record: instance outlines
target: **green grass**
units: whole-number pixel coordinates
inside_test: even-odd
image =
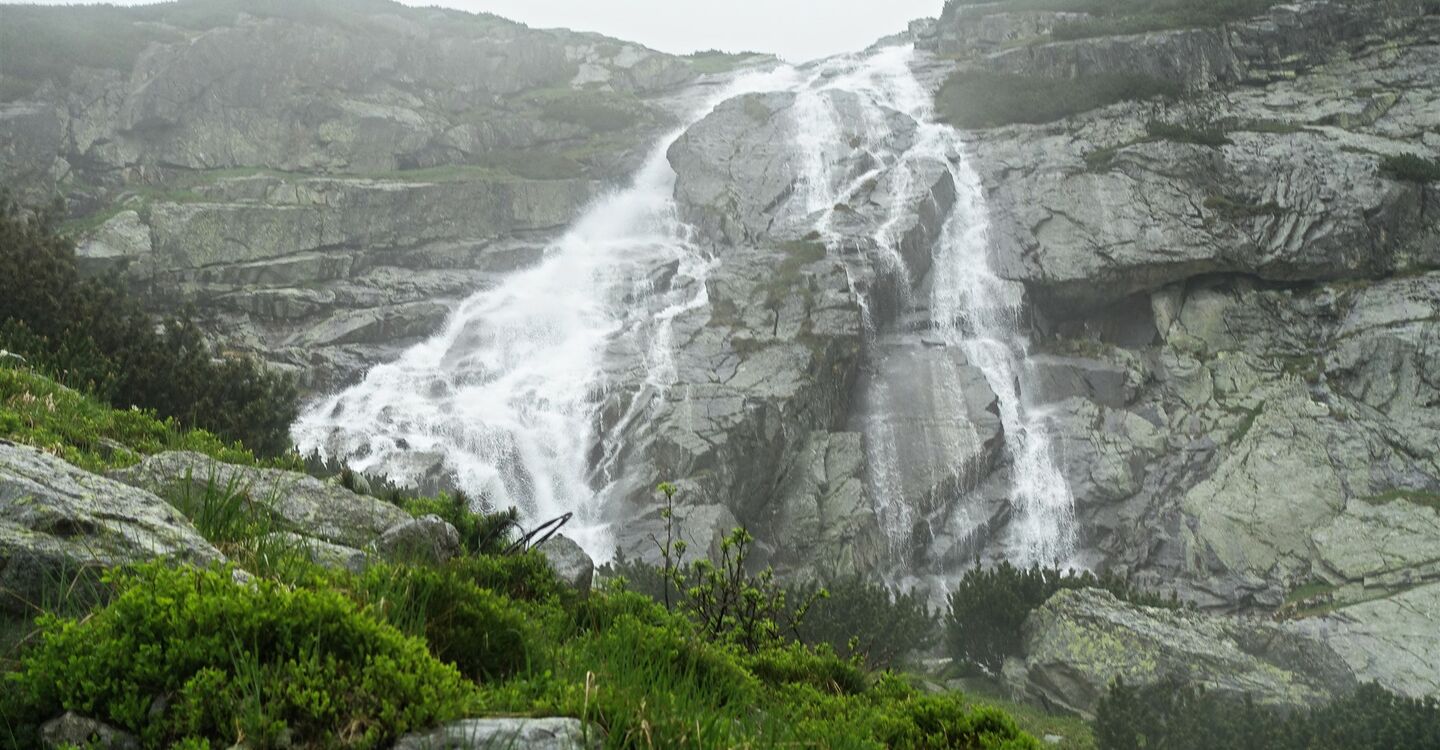
[[[1285,605],[1293,605],[1319,595],[1336,591],[1340,587],[1322,580],[1316,580],[1303,584],[1286,594]]]
[[[0,362],[0,438],[42,449],[84,469],[99,472],[135,464],[145,455],[172,450],[196,451],[228,463],[254,465],[258,462],[253,454],[238,443],[229,444],[205,430],[184,430],[173,420],[162,420],[147,411],[115,409],[77,391],[65,387],[22,366]]]
[[[1118,74],[1096,75],[1065,79],[974,71],[961,71],[951,75],[936,94],[936,110],[941,120],[959,128],[980,129],[1019,123],[1046,123],[1127,100],[1141,100],[1155,97],[1176,98],[1182,93],[1177,84],[1143,76]]]

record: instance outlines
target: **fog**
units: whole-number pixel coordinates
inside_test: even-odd
[[[770,52],[795,62],[863,48],[880,37],[903,29],[910,19],[938,15],[942,0],[798,0],[448,0],[400,0],[410,6],[438,5],[478,12],[489,12],[537,27],[565,27],[583,31],[594,31],[677,54],[709,49]],[[82,4],[65,0],[36,0],[41,4]],[[130,5],[149,3],[123,0],[115,4]]]

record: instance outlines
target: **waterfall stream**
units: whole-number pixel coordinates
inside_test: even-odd
[[[292,431],[301,448],[347,459],[355,468],[414,482],[430,467],[441,464],[457,485],[499,507],[514,505],[532,520],[573,512],[577,519],[566,531],[601,558],[612,551],[602,518],[610,477],[596,475],[599,409],[608,388],[602,355],[618,347],[642,359],[645,386],[662,392],[675,381],[670,323],[677,315],[708,304],[704,280],[719,261],[702,250],[677,215],[673,173],[665,153],[684,127],[661,138],[631,186],[597,200],[564,236],[547,248],[541,262],[461,301],[438,334],[370,371],[360,383],[309,405]],[[726,98],[750,92],[792,92],[794,195],[782,210],[790,220],[809,224],[836,257],[847,257],[846,248],[863,248],[859,261],[845,261],[863,312],[868,344],[928,309],[928,336],[963,352],[998,397],[1006,450],[1013,468],[1009,554],[1025,562],[1069,561],[1075,547],[1072,499],[1052,455],[1043,413],[1025,402],[1026,346],[1019,322],[1020,288],[995,276],[988,265],[984,195],[958,132],[933,121],[929,94],[911,72],[911,49],[891,46],[869,54],[837,57],[800,69],[786,67],[740,76],[690,118],[692,124]],[[894,423],[871,419],[864,425],[871,496],[882,527],[899,561],[921,516],[899,493],[901,456]],[[911,269],[901,249],[903,223],[922,168],[947,170],[957,194],[930,253],[929,269]],[[855,238],[836,225],[835,208],[867,192],[880,179],[889,187],[872,235]],[[885,281],[895,297],[886,320],[877,320],[872,292],[854,281],[867,274]],[[959,378],[941,374],[935,408],[963,412]],[[972,446],[932,445],[944,472],[962,472],[961,458]],[[885,406],[890,384],[872,377],[868,402]],[[651,283],[653,270],[674,263],[674,279],[662,286]],[[619,424],[648,418],[637,398]]]

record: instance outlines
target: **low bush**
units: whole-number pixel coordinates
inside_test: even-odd
[[[1061,589],[1102,588],[1125,601],[1146,606],[1179,607],[1179,601],[1137,591],[1124,578],[1107,573],[1076,572],[1036,566],[1023,570],[1003,561],[1000,565],[988,568],[977,567],[966,573],[948,598],[949,609],[945,619],[947,648],[951,656],[959,662],[977,666],[991,673],[997,673],[1005,658],[1022,654],[1023,623],[1030,613]]]
[[[386,622],[412,635],[423,635],[432,653],[441,660],[455,665],[466,677],[476,681],[490,681],[514,675],[528,664],[535,635],[534,629],[513,601],[495,592],[478,586],[456,568],[373,566],[360,577],[356,587],[362,601],[368,601]]]
[[[113,576],[119,592],[110,604],[80,621],[51,615],[41,619],[41,642],[21,657],[21,670],[6,676],[5,690],[0,692],[0,709],[16,747],[30,747],[24,737],[40,723],[70,709],[139,735],[147,746],[164,746],[186,739],[274,746],[288,733],[312,746],[377,747],[407,731],[461,716],[474,705],[474,688],[427,652],[424,643],[368,616],[338,592],[288,588],[264,579],[237,586],[228,569],[172,569],[156,564]]]
[[[935,107],[939,120],[960,128],[981,129],[1019,123],[1046,123],[1122,101],[1148,99],[1154,97],[1174,98],[1181,94],[1180,85],[1140,75],[1114,74],[1091,75],[1065,79],[975,71],[961,71],[951,75],[936,93]]]
[[[1395,156],[1387,156],[1382,159],[1380,166],[1381,173],[1392,179],[1420,183],[1440,182],[1440,160],[1428,159],[1410,154],[1404,154]]]
[[[1434,698],[1414,699],[1398,696],[1370,683],[1334,702],[1309,709],[1279,709],[1184,683],[1168,682],[1137,688],[1117,681],[1097,705],[1095,728],[1097,744],[1103,750],[1137,750],[1161,747],[1171,750],[1206,750],[1223,747],[1256,750],[1381,750],[1440,747],[1440,701]]]
[[[25,356],[30,365],[70,387],[88,391],[118,408],[142,407],[187,426],[207,429],[229,440],[239,440],[263,456],[276,456],[291,450],[288,430],[298,411],[298,394],[291,378],[270,371],[263,365],[249,358],[218,358],[188,315],[157,322],[116,283],[83,278],[77,266],[71,241],[56,234],[52,213],[25,211],[8,198],[0,198],[0,341],[0,347]]]

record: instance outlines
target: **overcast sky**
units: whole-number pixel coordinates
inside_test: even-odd
[[[775,53],[793,62],[864,48],[878,38],[903,29],[910,19],[938,15],[944,0],[400,0],[409,5],[440,5],[474,11],[487,11],[537,27],[562,26],[578,30],[595,31],[677,54],[714,48],[730,51],[750,50]],[[71,0],[27,0],[44,4],[77,4]],[[141,4],[152,0],[113,0],[118,4]]]

